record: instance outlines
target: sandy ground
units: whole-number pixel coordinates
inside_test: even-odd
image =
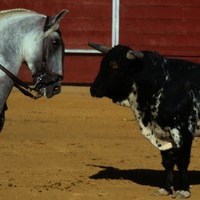
[[[159,186],[162,180],[162,169],[160,155],[158,151],[141,136],[136,122],[130,109],[113,104],[109,99],[97,99],[90,97],[89,91],[89,87],[74,87],[64,86],[61,94],[51,99],[40,99],[36,101],[24,96],[14,89],[9,98],[8,103],[9,109],[6,114],[7,117],[4,129],[0,136],[0,200],[100,200],[130,200],[134,199],[141,200],[156,200],[162,198],[152,195]],[[194,141],[190,169],[191,186],[192,195],[191,199],[199,200],[200,190],[200,154],[199,149],[200,139]],[[170,195],[161,199],[171,199]]]

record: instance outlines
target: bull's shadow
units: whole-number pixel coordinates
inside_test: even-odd
[[[163,170],[145,169],[139,169],[123,170],[116,168],[108,166],[90,165],[91,166],[101,168],[101,170],[97,173],[93,175],[92,175],[88,178],[99,180],[97,179],[102,179],[121,180],[129,180],[138,184],[143,185],[147,185],[155,187],[159,187],[163,184],[164,174]],[[196,171],[192,170],[194,171],[189,171],[190,184],[192,185],[196,185],[200,184],[200,171]],[[175,181],[178,177],[178,174],[176,170],[175,173]]]

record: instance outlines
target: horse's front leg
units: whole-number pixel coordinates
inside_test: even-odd
[[[7,105],[6,103],[9,95],[13,87],[13,82],[9,77],[5,76],[6,77],[0,77],[0,84],[1,82],[0,87],[0,131],[2,130],[4,125],[5,119],[5,112],[7,109]]]
[[[8,108],[6,102],[5,104],[2,111],[1,110],[0,117],[0,133],[4,125],[5,119],[5,112],[7,109]]]
[[[174,153],[172,149],[171,150],[163,151],[161,151],[162,160],[162,164],[165,169],[165,175],[164,180],[163,187],[160,188],[158,192],[159,192],[160,195],[164,195],[173,194],[174,196],[174,168],[175,164]]]

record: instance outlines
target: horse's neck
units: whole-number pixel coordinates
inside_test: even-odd
[[[23,19],[23,17],[15,17],[18,19],[11,19],[7,21],[7,26],[6,23],[6,19],[0,17],[0,35],[1,39],[0,46],[0,64],[2,65],[13,73],[13,74],[18,75],[19,69],[21,65],[21,64],[24,60],[23,55],[25,50],[23,48],[23,42],[27,35],[34,31],[38,29],[38,24],[37,26],[35,22],[38,18],[42,18],[41,17],[40,15],[33,15],[33,13],[27,13],[28,17],[25,14]],[[0,73],[0,77],[2,75],[1,71]],[[30,38],[28,38],[32,40],[34,39]],[[31,48],[31,45],[30,47],[27,48]]]
[[[17,75],[19,71],[19,69],[21,65],[21,59],[19,55],[19,51],[16,49],[9,48],[13,46],[10,45],[14,45],[11,41],[7,41],[7,47],[5,43],[5,49],[1,49],[2,47],[1,45],[0,48],[0,65],[1,65],[14,74]],[[0,114],[3,109],[9,95],[12,89],[13,85],[13,81],[0,69]]]
[[[21,65],[22,60],[20,55],[20,51],[16,49],[15,50],[11,48],[7,48],[6,50],[2,50],[2,52],[0,49],[0,64],[10,71],[14,74],[17,75],[19,71],[19,69]],[[0,73],[0,78],[3,75],[1,71]],[[11,44],[12,46],[12,43]]]

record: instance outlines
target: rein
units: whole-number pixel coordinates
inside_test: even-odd
[[[36,100],[37,99],[41,97],[41,96],[37,91],[36,89],[29,86],[24,82],[17,77],[12,73],[6,69],[6,68],[1,65],[0,64],[0,69],[14,82],[14,86],[21,91],[24,95]],[[35,91],[38,93],[35,95],[30,92]]]

